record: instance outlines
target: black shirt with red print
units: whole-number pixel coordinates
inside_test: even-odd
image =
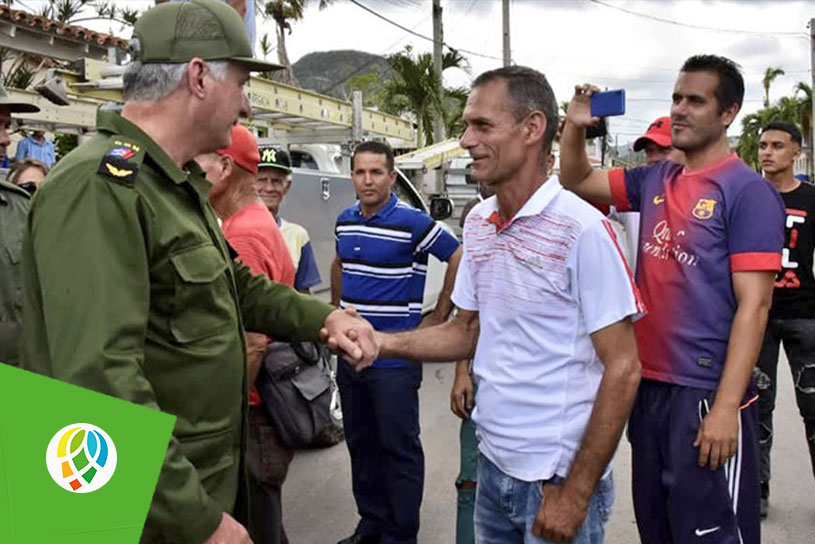
[[[815,253],[815,186],[802,182],[795,190],[781,194],[786,208],[786,231],[782,262],[782,270],[777,274],[773,298],[773,303],[770,313],[770,319],[815,319],[815,276],[813,276],[813,253]]]

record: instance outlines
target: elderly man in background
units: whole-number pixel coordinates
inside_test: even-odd
[[[256,182],[256,189],[258,194],[275,218],[288,248],[296,270],[295,277],[295,287],[299,292],[310,293],[311,288],[319,284],[321,280],[309,235],[305,228],[298,224],[282,219],[280,208],[283,200],[291,188],[291,164],[289,156],[284,150],[268,145],[259,148],[260,157],[259,170]]]
[[[243,465],[247,432],[247,380],[244,329],[292,340],[317,339],[320,332],[352,360],[368,360],[373,351],[370,326],[362,320],[296,293],[293,289],[252,274],[248,267],[233,260],[234,254],[223,237],[208,198],[210,187],[194,157],[230,146],[232,126],[250,111],[244,88],[251,71],[277,68],[255,59],[240,16],[228,5],[212,0],[157,5],[143,14],[133,29],[132,59],[123,76],[125,105],[121,113],[99,112],[96,135],[59,163],[32,203],[23,250],[23,303],[22,368],[175,415],[176,422],[142,534],[142,542],[250,543],[245,526],[247,496]],[[345,333],[352,328],[361,332],[353,343]]]

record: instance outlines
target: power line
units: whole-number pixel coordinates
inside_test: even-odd
[[[412,35],[432,43],[434,42],[434,38],[423,35],[408,28],[380,14],[356,0],[350,0],[351,3],[390,24]],[[500,61],[504,60],[502,58],[481,53],[461,48],[454,47],[445,42],[441,44],[451,50],[452,50],[487,59]]]
[[[462,17],[462,18],[466,18],[470,13],[474,7],[478,0],[472,0],[471,4],[470,5]]]
[[[809,36],[801,32],[787,31],[781,32],[759,31],[702,26],[668,19],[647,14],[628,9],[620,6],[613,5],[601,0],[587,0],[590,2],[604,7],[622,12],[639,17],[677,26],[715,32],[744,34],[755,35],[780,36],[804,37],[808,39]]]

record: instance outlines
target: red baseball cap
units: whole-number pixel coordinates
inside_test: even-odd
[[[216,151],[217,154],[231,157],[235,163],[244,169],[254,174],[258,174],[258,164],[260,161],[257,142],[253,134],[245,127],[239,124],[233,126],[231,134],[231,145],[227,148]]]
[[[668,116],[656,119],[648,128],[645,134],[637,139],[634,143],[633,147],[634,151],[639,151],[645,147],[647,141],[650,141],[661,147],[672,147],[671,132],[671,122]]]

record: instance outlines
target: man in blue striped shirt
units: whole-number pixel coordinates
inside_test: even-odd
[[[335,228],[337,256],[332,266],[331,279],[332,302],[343,308],[353,307],[379,331],[400,331],[444,322],[452,309],[450,296],[461,253],[458,241],[425,213],[402,203],[392,191],[396,178],[393,154],[388,145],[377,142],[365,142],[356,147],[352,159],[352,178],[359,200],[340,214]],[[419,433],[418,391],[422,377],[421,365],[400,359],[384,358],[375,361],[371,369],[358,373],[344,361],[339,362],[338,377],[347,443],[352,463],[353,491],[361,518],[354,534],[340,544],[415,543],[419,527],[419,515],[424,479],[424,459]],[[444,286],[435,310],[422,321],[422,304],[429,254],[448,263]]]

